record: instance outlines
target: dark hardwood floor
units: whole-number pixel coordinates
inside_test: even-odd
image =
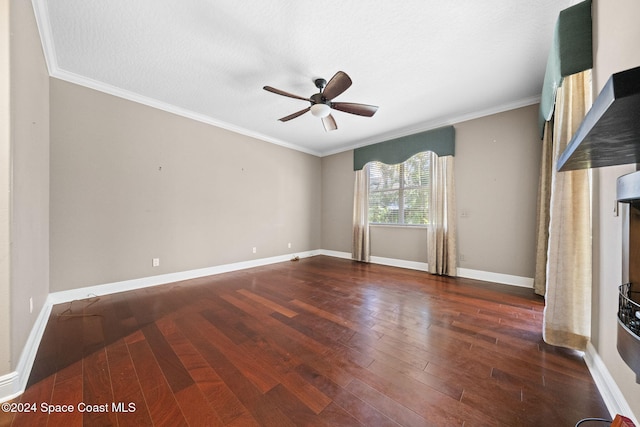
[[[571,426],[584,417],[610,417],[580,355],[544,344],[541,337],[543,301],[530,290],[463,279],[443,278],[420,272],[319,256],[311,258],[54,306],[37,355],[26,392],[13,403],[36,404],[34,413],[0,414],[0,425],[27,426],[119,425],[124,426],[295,426],[432,426]],[[43,413],[64,408],[48,405],[71,405],[72,412]]]

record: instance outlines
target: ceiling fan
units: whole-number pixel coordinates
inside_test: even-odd
[[[300,116],[309,111],[315,116],[321,118],[326,132],[338,129],[330,110],[332,109],[362,116],[370,117],[374,115],[378,108],[377,106],[356,103],[342,102],[332,102],[333,99],[341,94],[352,85],[352,81],[348,75],[342,71],[338,71],[328,82],[324,79],[320,78],[314,80],[315,85],[319,89],[318,93],[312,95],[308,98],[296,95],[268,86],[264,86],[263,89],[280,95],[302,100],[311,102],[311,106],[279,119],[280,121],[285,122]]]

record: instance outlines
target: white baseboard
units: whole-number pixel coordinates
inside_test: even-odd
[[[318,254],[318,251],[307,251],[302,253],[290,254],[234,263],[200,269],[142,278],[63,291],[50,293],[33,327],[20,357],[16,370],[0,377],[0,402],[11,400],[24,392],[37,352],[40,342],[48,321],[53,305],[86,298],[97,295],[103,295],[165,284],[185,280],[213,275],[288,261],[295,256],[302,258],[310,257]]]
[[[389,266],[404,268],[408,269],[424,271],[428,271],[428,264],[424,262],[420,262],[404,260],[382,257],[375,256],[371,256],[370,261],[371,263]]]
[[[348,259],[352,259],[352,255],[351,253],[338,251],[321,249],[317,251],[317,255],[323,255],[337,258]]]
[[[33,326],[20,356],[16,370],[4,376],[0,377],[0,402],[4,402],[12,399],[22,394],[26,387],[36,355],[50,315],[52,306],[51,300],[48,296]]]
[[[457,276],[460,277],[521,287],[533,288],[533,278],[504,274],[464,268],[457,268]],[[370,256],[370,263],[397,267],[423,271],[428,271],[428,264],[424,262],[411,261],[398,259],[375,256]],[[347,259],[351,259],[351,254],[347,252],[324,250],[318,251],[318,254]]]
[[[592,343],[588,342],[584,357],[585,362],[603,399],[612,418],[618,413],[629,418],[637,425],[640,426],[638,418],[636,418],[624,396]]]
[[[137,289],[154,286],[245,269],[287,261],[294,256],[305,258],[317,255],[323,255],[345,259],[351,259],[351,253],[321,249],[317,250],[307,251],[297,254],[289,254],[198,269],[167,274],[98,285],[51,293],[49,297],[53,305],[98,295],[103,295]],[[460,277],[526,287],[533,287],[533,279],[524,277],[467,269],[459,268],[457,272]],[[428,271],[428,263],[382,257],[372,256],[371,263],[424,271]]]
[[[19,384],[19,374],[15,371],[5,375],[0,376],[0,402],[4,402],[12,399],[16,397],[22,393],[23,389],[21,391]]]
[[[534,279],[526,277],[490,272],[470,269],[462,268],[457,268],[457,276],[472,279],[516,286],[520,287],[533,288]]]
[[[57,304],[90,297],[144,288],[186,280],[214,275],[267,265],[282,262],[289,261],[292,257],[307,258],[318,254],[318,251],[307,251],[300,253],[283,255],[209,267],[205,268],[160,275],[111,283],[56,292],[49,295],[53,304]]]
[[[245,269],[287,261],[294,257],[305,258],[317,255],[323,255],[345,259],[351,259],[351,253],[345,252],[319,249],[295,254],[289,254],[192,270],[92,286],[50,293],[33,327],[23,350],[15,371],[0,377],[0,402],[10,400],[24,392],[37,352],[39,344],[45,329],[53,305],[90,297],[138,289]],[[458,276],[513,285],[532,287],[532,279],[467,269],[458,269]],[[427,263],[374,256],[370,258],[372,263],[416,270],[428,271]]]
[[[418,262],[398,259],[375,256],[370,256],[370,263],[390,266],[424,271],[428,271],[428,264],[423,262]],[[323,255],[345,259],[352,259],[352,253],[322,249],[318,251],[318,255]]]

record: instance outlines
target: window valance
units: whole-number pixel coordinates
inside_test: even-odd
[[[390,140],[358,148],[354,150],[354,170],[361,170],[369,161],[380,161],[386,164],[397,164],[405,161],[414,155],[421,152],[430,151],[434,152],[439,156],[453,156],[455,153],[455,131],[453,125]]]
[[[593,61],[592,46],[592,15],[591,10],[592,0],[586,0],[560,12],[556,25],[552,44],[548,59],[541,98],[539,121],[540,129],[542,134],[545,121],[549,121],[553,114],[557,88],[562,84],[563,77],[587,70],[592,68]]]

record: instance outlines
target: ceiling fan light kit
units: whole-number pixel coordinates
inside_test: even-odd
[[[326,104],[322,103],[318,103],[311,106],[311,112],[313,116],[323,118],[323,117],[327,117],[330,113],[331,108]]]
[[[325,79],[317,78],[314,82],[319,91],[308,98],[296,95],[268,86],[264,86],[263,89],[273,93],[292,98],[308,101],[311,105],[304,109],[279,119],[280,121],[285,122],[300,116],[311,110],[312,116],[321,118],[326,131],[336,130],[337,126],[335,120],[331,114],[331,109],[362,116],[369,117],[373,116],[379,107],[364,104],[341,102],[332,102],[333,99],[341,94],[352,85],[352,81],[348,75],[342,71],[338,71],[331,79],[328,83]]]

